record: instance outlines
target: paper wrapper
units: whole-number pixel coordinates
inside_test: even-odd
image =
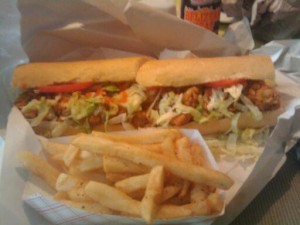
[[[94,224],[146,224],[141,218],[131,218],[122,216],[108,215],[99,215],[68,207],[50,199],[51,195],[40,181],[40,180],[34,177],[30,177],[28,180],[24,180],[25,186],[23,197],[24,201],[31,207],[48,220],[55,224],[83,224],[87,225]],[[161,220],[155,220],[153,224],[173,224],[194,223],[206,225],[211,224],[214,219],[224,213],[224,208],[221,214],[210,216],[198,216],[188,218]],[[200,144],[204,150],[204,156],[210,167],[214,169],[218,169],[217,163],[208,148],[199,132],[194,130],[182,130],[183,134],[189,137],[192,141]],[[21,115],[14,108],[11,117],[18,117]],[[69,138],[60,138],[59,141],[63,142],[67,142]],[[32,135],[31,140],[38,141],[38,137]],[[225,192],[220,191],[220,193],[225,199]],[[127,131],[132,133],[137,132],[143,132],[141,131]],[[34,149],[37,151],[41,150],[41,145],[38,149]]]
[[[14,107],[10,113],[6,138],[6,144],[3,168],[4,173],[1,178],[1,182],[6,185],[1,187],[1,196],[3,196],[3,201],[6,205],[1,205],[1,213],[5,213],[5,217],[1,217],[5,222],[22,221],[22,224],[44,224],[44,220],[39,221],[39,217],[34,217],[35,214],[40,214],[55,224],[93,224],[92,221],[97,221],[97,224],[106,224],[110,223],[119,224],[145,224],[141,219],[133,219],[116,216],[108,216],[110,215],[101,216],[88,213],[75,209],[70,209],[50,199],[51,192],[36,176],[31,176],[21,168],[21,166],[15,157],[17,152],[23,150],[31,150],[38,154],[41,148],[38,138],[33,132],[31,128],[19,111]],[[217,165],[207,146],[198,131],[189,130],[182,131],[193,140],[199,142],[204,148],[206,152],[206,157],[213,168],[219,167],[219,169],[234,179],[235,183],[233,187],[226,193],[226,205],[232,199],[249,175],[254,166],[254,164],[248,166],[246,170],[242,167],[246,165],[241,165],[238,160],[233,159],[220,161]],[[216,216],[208,217],[196,217],[163,221],[157,221],[157,224],[211,224]],[[27,205],[35,209],[37,212],[28,209]],[[24,199],[27,204],[21,204]],[[17,216],[12,212],[18,213]],[[14,188],[11,188],[13,184]]]
[[[247,27],[242,24],[234,24],[233,31],[240,30],[250,40],[246,47],[239,44],[231,44],[211,32],[206,31],[197,26],[175,17],[173,1],[164,1],[164,7],[159,9],[150,8],[133,1],[129,4],[125,1],[94,1],[90,0],[74,1],[59,1],[59,4],[52,1],[30,0],[9,1],[5,0],[0,9],[6,19],[0,26],[0,33],[4,38],[0,39],[1,50],[0,71],[1,75],[0,102],[0,125],[4,128],[9,111],[15,96],[10,85],[12,70],[16,65],[30,61],[64,61],[103,58],[113,58],[144,54],[155,56],[159,58],[179,58],[195,56],[215,56],[238,55],[252,47],[251,38]],[[282,101],[286,109],[285,113],[281,116],[261,155],[260,159],[254,164],[248,164],[238,158],[226,158],[218,162],[219,168],[229,174],[234,179],[235,185],[226,193],[226,210],[224,215],[215,220],[213,224],[226,225],[236,217],[252,200],[277,172],[285,159],[285,144],[299,128],[300,102],[299,86],[283,75],[277,74],[278,89],[282,94]],[[19,166],[15,158],[16,151],[30,149],[38,152],[40,147],[29,125],[17,111],[13,110],[10,116],[6,132],[5,145],[1,175],[0,186],[0,224],[20,224],[24,225],[37,224],[50,224],[21,200],[25,190],[29,190],[24,181],[28,179],[28,175],[17,169]],[[290,51],[297,51],[300,42],[295,41],[292,48],[286,47],[289,43],[271,43],[266,49],[255,54],[270,54],[275,61],[280,62],[285,69],[291,65],[299,65],[293,62],[298,61],[297,52],[287,58],[284,54]],[[235,43],[239,35],[228,34],[231,43]],[[148,5],[150,1],[139,1]],[[297,80],[298,76],[293,76],[293,81]],[[161,1],[152,1],[157,3],[161,6]]]
[[[256,163],[248,163],[237,157],[229,157],[221,158],[217,163],[220,169],[231,177],[235,182],[234,186],[226,193],[226,207],[224,215],[214,220],[205,221],[205,224],[227,224],[241,212],[269,181],[276,173],[283,163],[285,159],[285,154],[284,143],[290,139],[293,134],[300,129],[300,124],[295,122],[300,120],[300,91],[298,85],[278,72],[276,78],[278,84],[277,88],[281,94],[282,102],[286,109],[285,113],[281,115],[264,149],[261,149],[262,154]],[[28,123],[24,119],[19,111],[13,108],[9,120],[6,132],[4,157],[3,161],[0,192],[1,196],[0,211],[1,224],[22,224],[26,225],[33,224],[46,224],[48,223],[26,204],[23,203],[23,196],[28,196],[37,190],[47,190],[46,186],[39,186],[34,180],[28,184],[35,184],[30,186],[25,182],[29,179],[27,173],[22,172],[23,170],[18,169],[20,166],[15,157],[17,151],[30,149],[36,153],[40,152],[40,144]],[[52,206],[59,215],[66,211],[50,201],[50,209],[41,210],[51,215]],[[75,214],[80,217],[84,214],[77,212],[68,213],[65,215],[74,217]],[[195,223],[193,219],[184,220],[184,224]],[[39,202],[48,202],[48,200],[37,198]],[[123,219],[114,222],[122,223]],[[105,220],[107,224],[112,220]],[[68,224],[67,221],[62,224]],[[47,194],[45,191],[42,193]],[[65,216],[62,220],[66,219]]]

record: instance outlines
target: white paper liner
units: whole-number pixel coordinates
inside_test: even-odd
[[[254,164],[246,166],[239,158],[222,158],[218,163],[220,170],[226,173],[234,179],[235,183],[233,187],[226,193],[226,207],[225,214],[214,221],[214,224],[227,224],[240,213],[269,181],[275,174],[285,158],[285,153],[284,144],[296,131],[300,130],[300,124],[296,122],[300,120],[300,90],[295,83],[279,73],[277,73],[278,89],[282,94],[282,103],[286,108],[285,113],[279,118],[278,123],[273,132],[259,160]],[[1,202],[0,203],[0,214],[1,224],[20,224],[24,225],[35,224],[46,224],[48,223],[33,210],[22,204],[22,197],[25,193],[29,197],[28,187],[25,181],[28,181],[28,173],[21,172],[19,163],[15,160],[15,155],[18,151],[25,150],[31,150],[37,153],[41,150],[40,145],[30,126],[25,120],[19,111],[13,108],[10,115],[6,133],[5,146],[0,187]]]
[[[26,183],[23,195],[23,198],[26,204],[27,204],[52,223],[55,224],[81,224],[90,225],[95,223],[100,224],[145,224],[145,221],[140,218],[131,218],[122,216],[108,215],[99,215],[69,207],[52,200],[51,199],[51,191],[46,189],[44,184],[42,184],[40,180],[34,176],[30,176],[29,179],[24,181]],[[206,225],[211,224],[215,218],[224,214],[225,204],[221,213],[217,215],[207,216],[196,216],[187,218],[183,218],[163,220],[155,220],[153,224],[173,224],[194,223]],[[203,147],[204,153],[204,157],[210,167],[214,169],[218,169],[218,166],[208,147],[199,132],[195,130],[182,130],[183,134],[189,137],[191,141],[198,143]],[[54,140],[66,143],[71,138],[66,137],[62,138],[57,138]],[[129,131],[124,133],[149,132],[146,130],[140,130],[138,131]],[[219,191],[223,198],[225,198],[225,191]],[[37,139],[37,136],[33,136],[32,139]],[[117,132],[121,134],[124,132]]]
[[[113,215],[102,215],[90,213],[89,212],[74,208],[71,208],[39,194],[35,194],[24,198],[26,204],[27,204],[52,223],[55,224],[89,225],[96,224],[102,225],[107,224],[136,224],[134,225],[142,224],[146,224],[144,220],[140,218],[132,218]],[[215,216],[204,216],[198,217],[193,217],[185,218],[162,220],[155,220],[152,224],[191,224],[208,225],[212,223]]]
[[[95,4],[108,1],[79,1],[74,4],[58,8],[54,4],[43,8],[49,11],[34,10],[37,14],[33,14],[29,11],[47,3],[47,1],[27,0],[27,7],[24,14],[29,16],[27,29],[22,30],[23,43],[32,55],[32,59],[41,60],[67,60],[121,57],[138,54],[131,51],[129,52],[118,49],[110,49],[105,46],[98,46],[93,42],[89,42],[89,37],[97,39],[98,35],[97,28],[91,19],[108,18],[114,18],[126,27],[128,23],[120,13],[113,5],[105,10],[93,10],[83,17],[76,13],[76,6],[86,2],[90,4]],[[290,140],[294,133],[300,130],[300,109],[300,91],[299,86],[283,75],[277,74],[278,90],[284,94],[282,98],[283,103],[286,107],[286,111],[279,121],[269,141],[269,145],[264,149],[264,153],[256,164],[246,170],[239,164],[239,160],[224,162],[218,162],[220,169],[231,173],[236,183],[227,194],[227,206],[226,213],[215,221],[214,224],[225,225],[235,218],[251,201],[276,173],[285,159],[284,149],[286,141]],[[39,151],[38,142],[30,139],[32,131],[29,125],[23,120],[17,119],[22,117],[13,109],[10,115],[7,131],[0,184],[0,224],[20,224],[25,225],[36,224],[43,225],[49,224],[34,211],[22,203],[22,195],[25,189],[24,181],[29,176],[14,169],[19,166],[14,157],[18,150],[33,149],[35,153]],[[9,111],[11,100],[10,86],[11,71],[14,66],[28,61],[19,42],[20,36],[20,18],[15,1],[6,1],[0,9],[6,19],[0,27],[0,31],[4,38],[0,41],[2,45],[0,68],[2,85],[0,89],[1,122],[6,120],[6,114],[4,110]],[[175,31],[173,36],[175,43],[188,44],[179,49],[169,50],[167,45],[162,50],[159,42],[155,47],[148,43],[144,43],[138,52],[146,52],[150,50],[150,54],[159,54],[162,58],[177,57],[184,57],[190,53],[190,46],[197,46],[193,50],[201,56],[209,55],[228,55],[237,53],[236,48],[232,48],[226,44],[219,48],[220,45],[205,44],[202,39],[191,38],[202,34],[198,27],[186,24],[188,32],[184,36],[178,28],[184,25],[176,25],[178,21],[173,21]],[[256,54],[270,54],[276,63],[275,65],[284,72],[293,72],[292,78],[299,82],[299,56],[299,40],[287,40],[276,42],[272,42],[260,51],[255,51]],[[78,27],[76,32],[81,30],[83,33],[92,35],[83,39],[78,38],[78,42],[59,37],[60,33],[66,34],[63,24],[73,32],[76,28],[68,25],[76,25],[77,21],[84,25],[86,29]],[[164,20],[165,26],[170,22],[169,17],[157,17],[157,13],[147,19],[157,18],[157,22]],[[117,37],[111,41],[121,40],[122,36],[120,32]],[[52,51],[46,51],[48,55],[43,55],[41,49],[48,49]],[[58,37],[52,34],[58,30]],[[210,40],[210,36],[206,36],[206,41]],[[139,12],[139,16],[146,16]],[[56,9],[60,14],[54,13]],[[169,44],[174,46],[174,41]],[[26,2],[20,0],[20,4]],[[110,14],[105,16],[103,12]],[[286,57],[286,53],[292,53]],[[61,0],[61,4],[66,3]],[[141,37],[137,32],[137,37]],[[124,47],[128,42],[124,42]],[[136,30],[141,29],[137,26]]]

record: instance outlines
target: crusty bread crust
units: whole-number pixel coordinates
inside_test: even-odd
[[[273,111],[264,112],[263,115],[263,119],[259,121],[255,120],[252,116],[251,113],[242,113],[240,116],[238,123],[238,128],[240,129],[253,128],[258,128],[275,126],[277,122],[278,116],[284,111],[282,107],[280,109]],[[197,122],[192,122],[178,128],[194,129],[198,129],[202,135],[221,134],[227,132],[231,127],[231,119],[229,118],[225,118],[223,119],[219,119],[211,120],[205,123],[201,124],[195,123]]]
[[[241,113],[238,123],[238,128],[242,129],[249,128],[254,128],[271,127],[276,125],[279,115],[284,112],[283,108],[273,111],[263,112],[263,119],[259,121],[255,120],[250,113]],[[189,123],[183,126],[177,127],[173,127],[171,128],[188,129],[197,129],[203,135],[208,135],[221,134],[227,132],[231,127],[231,118],[225,118],[223,119],[219,119],[211,120],[205,123],[201,124],[194,122]],[[37,134],[42,135],[48,135],[51,128],[51,122],[44,121],[38,126],[33,128]],[[124,127],[120,124],[114,125],[108,125],[106,130],[104,129],[104,125],[99,125],[93,128],[93,130],[98,131],[106,132],[124,131]],[[79,128],[75,127],[69,126],[64,132],[61,136],[74,135],[83,132]]]
[[[19,66],[15,69],[13,77],[13,86],[24,89],[29,88],[33,88],[41,86],[51,85],[56,83],[79,82],[85,82],[89,81],[98,82],[111,82],[134,81],[138,70],[146,61],[153,60],[151,57],[132,57],[128,58],[113,59],[101,60],[82,61],[68,62],[63,62],[31,63]]]
[[[150,61],[146,63],[139,69],[136,80],[140,84],[146,87],[157,86],[167,86],[178,87],[192,85],[196,85],[211,82],[229,79],[248,79],[257,80],[274,79],[275,75],[274,68],[269,56],[259,55],[254,56],[223,57],[213,58],[202,58],[180,59],[174,59]]]
[[[36,134],[48,137],[52,137],[51,130],[53,129],[53,125],[51,122],[47,121],[44,121],[35,127],[32,127]],[[93,131],[109,132],[124,131],[125,131],[124,127],[120,124],[108,125],[105,130],[105,128],[103,124],[99,125],[93,128]],[[83,132],[79,127],[68,125],[70,126],[67,126],[63,133],[60,135],[58,136],[68,136],[75,135],[79,133],[83,133]]]

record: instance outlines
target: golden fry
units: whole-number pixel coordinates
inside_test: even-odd
[[[163,166],[172,173],[180,177],[191,181],[196,183],[205,184],[215,187],[223,189],[229,189],[233,184],[233,180],[226,175],[220,172],[215,170],[194,165],[177,160],[172,158],[166,157],[160,154],[153,153],[149,151],[144,151],[144,150],[128,144],[116,143],[106,139],[82,134],[78,136],[73,141],[74,145],[91,152],[96,153],[117,157],[132,161],[137,164],[142,164],[149,167],[153,167],[157,165],[161,165]]]
[[[173,197],[180,191],[180,187],[178,186],[168,186],[164,187],[162,195],[160,200],[161,202],[162,203]]]
[[[145,192],[145,194],[141,202],[141,214],[145,221],[149,224],[151,224],[156,213],[158,209],[158,206],[161,201],[160,199],[163,192],[164,180],[164,168],[161,166],[156,166],[154,167],[153,167],[150,173]]]
[[[149,168],[143,165],[137,164],[131,161],[124,159],[116,157],[113,157],[105,155],[103,157],[103,163],[104,171],[107,173],[126,173],[139,174],[143,174],[149,172],[150,170]]]
[[[141,210],[140,202],[131,198],[130,197],[119,190],[106,184],[105,184],[98,182],[91,181],[86,185],[85,190],[88,196],[89,196],[96,201],[100,203],[104,206],[112,210],[114,210],[133,215],[139,216],[140,214],[140,208]]]
[[[79,148],[76,147],[72,145],[68,145],[68,147],[63,156],[63,160],[65,165],[68,166],[70,166],[72,162],[73,162],[77,155],[80,151]]]
[[[145,174],[143,175],[139,175],[130,177],[123,180],[121,180],[115,183],[115,187],[127,194],[135,192],[141,190],[145,190],[146,188],[149,177],[149,174]]]
[[[135,176],[135,174],[121,173],[106,173],[106,178],[109,182],[113,183],[126,179],[130,177]]]
[[[57,143],[41,138],[41,143],[46,154],[48,162],[29,152],[19,152],[18,157],[26,167],[45,181],[51,187],[57,191],[53,198],[70,207],[80,209],[99,214],[113,214],[134,217],[141,217],[150,225],[154,219],[165,219],[211,215],[220,213],[224,207],[224,200],[216,188],[229,189],[233,184],[233,180],[226,175],[209,167],[202,147],[197,143],[193,143],[178,130],[174,129],[154,129],[141,129],[140,132],[122,134],[118,133],[107,133],[93,132],[92,135],[82,134],[75,136],[69,144]]]
[[[25,167],[45,181],[51,188],[55,189],[56,181],[59,175],[59,171],[53,167],[46,161],[42,159],[33,153],[28,151],[22,151],[17,154],[17,158],[22,162]]]
[[[78,187],[76,187],[68,191],[67,194],[68,198],[73,201],[78,202],[90,202],[94,201],[86,194],[84,187],[86,184]]]
[[[208,203],[208,204],[211,208],[214,213],[220,213],[222,210],[224,205],[224,201],[220,195],[220,194],[216,192],[214,193],[209,194],[207,199]]]
[[[101,169],[102,171],[103,169],[103,158],[100,156],[93,156],[91,157],[85,158],[79,161],[78,168],[80,171],[85,172],[93,171]]]
[[[48,140],[44,138],[40,138],[40,141],[44,151],[50,155],[62,154],[63,155],[67,150],[68,146],[69,145],[60,143],[56,142],[53,142]]]
[[[169,129],[149,128],[147,129],[142,129],[137,133],[128,134],[108,133],[99,132],[93,131],[92,134],[96,137],[107,139],[112,141],[119,142],[134,144],[154,144],[163,142],[165,138],[171,137],[173,139],[180,137],[181,135],[180,131],[175,129]]]
[[[174,141],[171,137],[167,137],[161,144],[162,154],[166,155],[170,157],[175,157],[175,145]]]
[[[193,164],[201,166],[207,166],[207,164],[204,157],[204,153],[202,148],[198,143],[194,143],[193,145],[192,143],[191,150],[192,160]]]
[[[57,191],[61,191],[66,192],[70,190],[84,182],[84,181],[79,178],[63,173],[60,173],[58,177],[57,178],[55,187]]]

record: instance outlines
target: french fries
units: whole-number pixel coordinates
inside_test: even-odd
[[[140,215],[141,203],[138,201],[131,198],[127,195],[121,191],[106,184],[98,182],[92,181],[91,181],[86,185],[85,190],[88,196],[89,196],[97,202],[101,203],[104,206],[110,209],[118,211],[124,213],[128,213],[129,211],[131,215],[139,216]]]
[[[117,142],[122,142],[132,144],[152,144],[161,143],[165,138],[169,138],[169,137],[173,139],[180,137],[181,135],[180,131],[176,129],[161,129],[158,128],[154,129],[148,129],[147,132],[141,132],[134,134],[126,134],[121,135],[108,133],[98,132],[93,131],[92,134],[93,135],[97,137],[106,139]]]
[[[20,152],[18,157],[25,167],[42,178],[51,187],[57,191],[53,198],[68,206],[85,210],[93,213],[122,215],[133,217],[142,217],[149,225],[156,219],[164,219],[217,214],[221,212],[224,206],[224,200],[220,195],[217,189],[229,189],[234,182],[226,175],[209,167],[204,156],[202,147],[197,143],[192,142],[178,130],[172,129],[150,129],[139,133],[121,134],[94,132],[90,135],[80,134],[74,137],[68,144],[64,144],[41,139],[43,150],[49,160],[48,162],[30,152]],[[59,170],[54,167],[55,162],[60,164]]]
[[[198,166],[177,160],[178,159],[164,157],[163,155],[144,150],[135,146],[124,143],[116,143],[107,139],[100,137],[94,137],[86,134],[82,134],[73,140],[72,144],[82,149],[84,149],[93,153],[101,154],[116,157],[122,158],[133,162],[137,164],[141,164],[150,167],[162,165],[173,174],[196,183],[204,183],[218,188],[225,189],[229,189],[233,184],[233,180],[226,175],[220,172],[207,168]]]
[[[122,158],[108,156],[106,155],[104,156],[103,157],[103,167],[105,172],[108,173],[124,173],[141,174],[146,173],[150,171],[150,169],[143,165],[137,164],[131,161],[122,159]]]
[[[47,162],[31,152],[27,151],[23,151],[18,153],[17,157],[23,164],[26,168],[38,176],[46,182],[51,188],[55,189],[56,186],[56,182],[60,172],[53,167]]]
[[[145,175],[141,175],[133,176],[117,182],[115,183],[115,187],[121,190],[125,193],[129,194],[138,191],[147,189],[146,188],[149,177],[149,174],[143,174]]]
[[[141,215],[145,220],[148,224],[151,224],[155,215],[157,212],[160,201],[161,196],[163,192],[164,180],[164,168],[161,166],[156,166],[154,167],[153,167],[149,175],[147,186],[145,192],[145,194],[141,202]]]

